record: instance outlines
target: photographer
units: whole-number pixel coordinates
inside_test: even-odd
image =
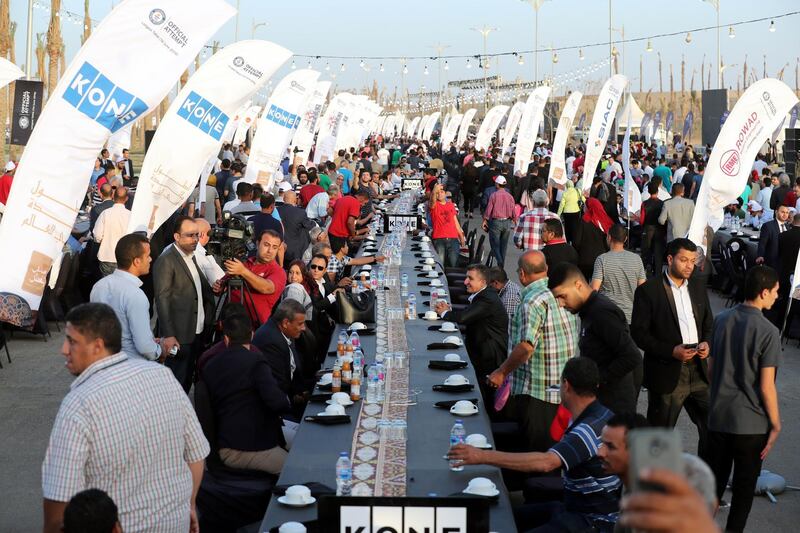
[[[215,283],[213,289],[215,294],[221,294],[232,277],[240,277],[246,285],[243,296],[239,290],[231,290],[231,301],[242,301],[247,308],[254,323],[259,325],[264,323],[269,319],[273,307],[280,297],[286,283],[286,274],[276,260],[278,253],[282,249],[283,241],[279,234],[271,230],[265,230],[259,235],[256,256],[247,259],[245,263],[233,257],[225,260],[224,264],[227,275]]]

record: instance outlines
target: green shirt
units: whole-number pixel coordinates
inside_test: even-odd
[[[555,404],[561,403],[558,389],[546,390],[550,387],[560,384],[561,372],[568,359],[577,354],[577,343],[578,337],[577,322],[574,316],[559,306],[557,301],[547,286],[548,282],[546,277],[525,287],[520,294],[521,299],[511,324],[511,347],[526,341],[533,346],[533,354],[527,362],[516,369],[511,375],[512,395],[529,395],[542,401]]]
[[[327,192],[330,185],[331,185],[331,181],[330,177],[326,174],[320,173],[319,176],[319,185]]]

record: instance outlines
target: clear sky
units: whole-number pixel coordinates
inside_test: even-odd
[[[449,45],[444,55],[479,55],[483,49],[483,37],[469,28],[484,26],[498,28],[488,37],[488,52],[510,52],[534,49],[534,10],[523,0],[394,0],[390,1],[320,0],[240,0],[239,39],[250,38],[253,23],[269,23],[256,29],[255,36],[281,44],[297,54],[371,56],[436,56],[435,44]],[[769,21],[735,27],[735,40],[728,37],[728,23],[800,11],[800,0],[720,0],[722,61],[733,68],[726,72],[725,85],[735,88],[747,53],[749,66],[761,76],[765,54],[768,76],[774,76],[788,62],[784,80],[795,89],[795,66],[800,50],[800,15],[775,20],[776,32],[768,32]],[[608,42],[609,1],[605,0],[548,0],[539,10],[539,77],[552,74],[572,78],[577,70],[609,59],[608,45],[582,48],[585,59],[580,62],[578,50],[558,52],[559,62],[553,65],[549,48]],[[680,57],[685,55],[687,90],[693,69],[697,70],[695,88],[700,89],[700,64],[705,53],[707,70],[716,53],[716,31],[693,32],[691,44],[685,44],[685,35],[652,39],[653,52],[646,53],[646,42],[631,43],[617,46],[623,55],[625,71],[634,90],[639,89],[639,60],[644,59],[644,90],[658,89],[657,52],[662,52],[664,89],[668,90],[670,62],[674,65],[675,89],[680,89]],[[614,28],[624,27],[626,39],[715,25],[715,8],[702,0],[673,0],[657,2],[642,0],[611,0]],[[367,60],[368,72],[358,67],[361,61],[330,59],[331,71],[324,71],[326,59],[312,60],[312,67],[323,72],[322,80],[336,75],[335,83],[339,89],[371,85],[373,79],[390,94],[401,84],[401,63],[397,60]],[[413,92],[423,86],[434,90],[438,84],[438,72],[435,60],[409,60],[405,84]],[[507,80],[533,80],[534,64],[531,54],[523,54],[524,65],[520,66],[514,56],[491,62],[490,75],[499,73]],[[11,20],[18,22],[16,49],[18,64],[25,61],[26,0],[11,0]],[[472,69],[465,69],[466,59],[450,59],[442,82],[481,76],[474,58]],[[80,46],[81,25],[62,24],[69,61]],[[568,84],[568,88],[586,90],[586,80],[602,81],[609,73],[606,65]],[[112,0],[91,0],[91,16],[99,21],[111,10]],[[49,15],[42,9],[34,9],[34,32],[46,32]],[[224,45],[234,41],[235,20],[228,22],[215,38]],[[62,0],[62,9],[83,14],[83,0]],[[307,59],[295,59],[298,67],[307,66]],[[273,79],[288,72],[290,61]],[[384,72],[379,71],[380,62],[385,64]],[[431,74],[423,75],[426,64]],[[347,70],[339,71],[343,61]],[[235,6],[238,0],[226,0]]]

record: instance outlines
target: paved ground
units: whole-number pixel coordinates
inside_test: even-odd
[[[59,354],[63,336],[51,323],[52,337],[46,342],[40,337],[18,334],[10,341],[13,363],[7,365],[4,352],[0,352],[4,367],[0,372],[0,420],[2,424],[0,437],[0,533],[41,531],[41,465],[53,421],[61,400],[68,390],[72,378],[64,368],[63,359]],[[800,462],[796,458],[796,444],[800,440],[800,350],[793,341],[784,351],[784,361],[779,373],[778,384],[784,431],[764,467],[784,476],[792,484],[800,487]],[[747,529],[751,532],[781,532],[798,531],[800,518],[800,492],[789,492],[779,496],[777,506],[763,497],[756,498]],[[679,423],[686,451],[696,452],[696,430],[684,414]],[[510,250],[507,264],[511,272],[519,254],[516,250]],[[723,308],[722,300],[712,295],[712,304],[717,312]],[[723,526],[726,513],[723,509],[718,518]],[[644,400],[640,406],[640,412],[646,412]]]

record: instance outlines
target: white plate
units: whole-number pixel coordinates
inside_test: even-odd
[[[439,331],[445,333],[458,333],[460,330],[458,328],[452,329],[447,329],[439,328],[438,332]]]
[[[352,400],[347,403],[339,403],[332,400],[328,400],[325,402],[329,405],[340,405],[344,407],[350,406],[354,404],[354,402]]]
[[[460,412],[454,411],[452,407],[450,410],[451,414],[464,417],[466,416],[470,416],[478,414],[479,410],[476,410],[468,412]]]
[[[316,503],[316,498],[312,497],[304,503],[291,503],[286,500],[286,495],[277,498],[278,502],[285,505],[292,507],[302,507],[310,505]]]
[[[487,497],[493,497],[498,496],[500,492],[499,489],[495,489],[493,493],[489,494],[483,494],[472,492],[465,488],[462,492],[466,494],[474,495],[478,496]]]
[[[345,415],[341,415],[332,413],[329,413],[325,411],[321,412],[320,412],[315,416],[346,416],[346,413]]]

